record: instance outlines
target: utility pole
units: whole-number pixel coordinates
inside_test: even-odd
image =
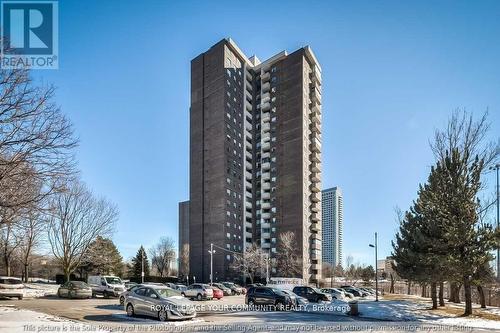
[[[378,303],[378,274],[377,270],[378,264],[378,259],[377,254],[378,256],[377,249],[378,251],[377,245],[378,247],[377,241],[378,243],[377,236],[377,232],[375,232],[375,242],[373,246],[373,244],[369,244],[369,246],[375,249],[375,272],[376,290],[376,300]]]
[[[208,251],[210,254],[210,284],[214,283],[213,282],[213,255],[215,252],[215,250],[213,248],[213,243],[211,243],[210,246],[210,250]]]

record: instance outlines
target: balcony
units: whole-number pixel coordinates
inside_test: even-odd
[[[265,243],[264,241],[261,245],[261,247],[265,249],[269,249],[270,247],[270,243]]]
[[[317,66],[313,66],[312,71],[310,74],[310,77],[313,82],[321,83],[321,73]]]
[[[310,130],[313,132],[321,133],[320,124],[315,122],[312,122],[310,125]]]
[[[270,239],[270,233],[268,232],[262,232],[261,235],[262,238],[265,239]]]
[[[321,180],[317,173],[312,173],[311,172],[310,177],[311,182],[316,183],[320,182]]]
[[[310,119],[313,123],[317,123],[320,124],[321,122],[321,115],[317,112],[312,112],[310,115]]]
[[[261,99],[261,103],[264,103],[262,104],[269,102],[270,102],[271,98],[270,97],[270,93],[268,92],[263,94],[262,95]]]
[[[270,219],[271,217],[271,213],[269,212],[264,212],[263,214],[262,212],[261,218],[264,219]]]
[[[311,202],[317,203],[320,202],[320,198],[318,194],[316,193],[311,193],[310,198]]]
[[[261,184],[261,188],[264,190],[270,190],[271,187],[269,182],[265,182]]]
[[[319,115],[321,111],[320,108],[320,104],[319,104],[315,102],[311,102],[310,105],[311,111],[314,113],[318,113]]]
[[[312,88],[310,94],[311,101],[315,102],[316,103],[321,104],[321,95],[318,89],[314,88]]]
[[[312,241],[311,242],[311,249],[316,250],[321,250],[321,242],[318,240],[314,240]]]
[[[262,114],[262,118],[261,118],[263,123],[268,123],[270,120],[270,114],[271,113],[267,112]]]
[[[262,192],[261,197],[263,199],[270,199],[270,192]]]
[[[310,188],[311,191],[315,193],[320,192],[320,190],[318,186],[318,183],[312,183],[309,188]]]
[[[261,147],[262,147],[262,150],[265,151],[269,151],[270,149],[270,142],[268,141],[269,142],[264,142]]]
[[[247,111],[251,113],[252,109],[252,104],[248,102],[246,102],[245,105]],[[251,114],[250,115],[251,117]]]
[[[315,139],[311,141],[310,147],[311,151],[318,152],[322,151],[321,150],[321,144],[319,140]]]
[[[320,230],[319,225],[316,223],[312,223],[310,226],[310,231],[317,232],[321,231]]]
[[[245,122],[245,129],[250,132],[252,131],[252,124],[246,121]]]
[[[245,179],[250,182],[252,181],[252,174],[249,172],[245,172]]]
[[[319,163],[321,162],[320,157],[318,153],[313,151],[309,156],[309,160],[312,162]]]
[[[311,214],[311,221],[313,221],[315,223],[320,222],[320,220],[318,214],[313,214],[315,213]]]
[[[252,233],[250,232],[245,231],[245,238],[252,238]]]
[[[270,141],[271,135],[269,131],[267,132],[265,132],[261,134],[261,139],[263,142],[267,142]]]
[[[310,211],[313,213],[319,213],[320,210],[317,205],[313,204],[310,207]]]
[[[262,181],[266,182],[270,181],[270,173],[268,172],[263,172],[262,175]]]
[[[270,209],[271,207],[271,206],[270,202],[262,202],[261,206],[263,210],[264,209]]]
[[[245,96],[250,102],[252,99],[252,95],[246,88],[245,90]]]
[[[245,207],[251,209],[252,207],[252,203],[249,201],[245,200]]]
[[[267,171],[270,170],[270,162],[264,162],[263,164],[262,162],[261,168],[263,171]]]
[[[311,162],[310,167],[311,172],[316,173],[320,173],[321,171],[320,167],[320,163],[316,162]]]
[[[263,93],[268,92],[270,89],[270,84],[271,83],[267,82],[263,84],[262,83],[261,89]]]
[[[270,104],[269,102],[265,102],[267,103],[262,103],[261,106],[261,110],[264,112],[270,110],[271,105]]]
[[[314,250],[312,250],[311,253],[311,259],[315,260],[319,260],[321,258],[321,254],[320,251]]]
[[[262,83],[264,83],[268,81],[269,81],[270,77],[270,72],[266,72],[261,75],[261,79]]]
[[[263,123],[262,126],[262,132],[266,132],[270,131],[270,127],[271,127],[270,123]]]

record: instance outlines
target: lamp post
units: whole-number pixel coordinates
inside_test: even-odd
[[[212,286],[213,282],[213,255],[215,252],[215,250],[213,248],[213,243],[211,243],[210,246],[210,250],[208,251],[210,254],[210,283]]]
[[[499,172],[500,164],[496,164],[495,166],[492,166],[488,169],[492,170],[496,170],[496,208],[497,206],[496,215],[496,224],[497,232],[499,229]],[[497,243],[497,253],[496,257],[497,271],[497,280],[500,280],[500,248]]]
[[[141,282],[144,283],[144,275],[145,277],[144,268],[144,248],[140,248],[142,249],[141,254]]]
[[[375,252],[375,272],[376,290],[376,300],[378,303],[378,283],[377,264],[378,260],[377,255],[377,232],[375,232],[375,242],[373,246],[373,244],[369,244],[370,247],[374,248]]]

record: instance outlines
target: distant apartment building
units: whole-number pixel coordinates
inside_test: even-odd
[[[338,187],[334,187],[322,191],[322,255],[323,263],[329,263],[334,269],[338,264],[342,265],[343,245],[343,198],[341,189]]]
[[[191,61],[190,154],[190,216],[189,231],[190,253],[190,274],[195,276],[197,281],[210,281],[210,245],[214,244],[215,251],[213,262],[214,280],[237,279],[242,275],[230,270],[233,257],[255,243],[267,252],[272,259],[280,249],[279,234],[290,231],[295,234],[297,254],[302,258],[301,273],[296,276],[315,283],[320,277],[321,266],[321,69],[311,49],[307,46],[288,54],[285,50],[262,62],[255,56],[248,58],[231,39],[224,39]],[[271,260],[271,277],[279,272]]]
[[[179,264],[179,268],[187,263],[182,262],[182,254],[186,244],[189,248],[189,201],[179,202],[178,212],[179,220],[179,224],[178,231],[179,229],[178,242],[178,250]]]

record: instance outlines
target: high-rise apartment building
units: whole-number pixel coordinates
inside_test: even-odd
[[[181,270],[183,274],[185,270],[183,268],[188,263],[183,262],[185,257],[183,252],[186,251],[186,246],[189,252],[189,201],[179,202],[178,210],[179,218],[179,227],[178,246],[179,268],[179,273]]]
[[[338,187],[334,187],[322,191],[322,257],[323,263],[329,263],[334,269],[338,264],[342,265],[343,237],[343,198],[341,189]]]
[[[295,233],[297,253],[301,259],[301,273],[296,275],[310,282],[318,281],[321,273],[321,103],[321,69],[310,47],[303,47],[290,54],[284,51],[261,63],[255,56],[248,59],[232,40],[224,39],[191,61],[190,156],[190,274],[195,276],[196,281],[208,281],[210,277],[210,245],[214,243],[213,280],[241,278],[241,274],[231,271],[230,264],[235,253],[241,253],[254,242],[274,258],[280,249],[279,235],[289,231]],[[271,260],[270,274],[275,277],[280,274],[278,267],[274,267]]]

